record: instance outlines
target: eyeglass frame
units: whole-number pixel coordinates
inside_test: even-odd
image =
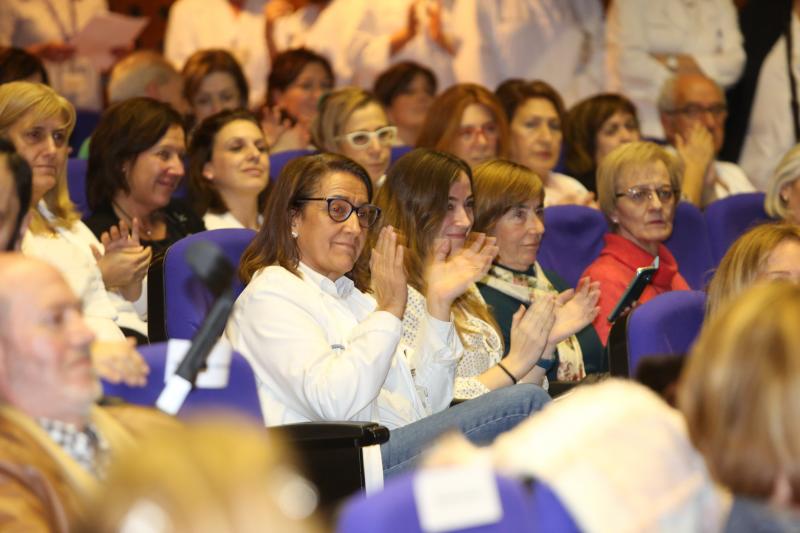
[[[478,134],[482,135],[486,138],[495,137],[499,137],[499,133],[500,127],[496,121],[493,120],[480,125],[459,126],[457,130],[457,135],[465,142],[472,142],[477,138]]]
[[[333,196],[325,198],[319,197],[302,197],[297,199],[298,204],[311,201],[323,201],[327,202],[327,211],[328,215],[334,222],[343,223],[349,219],[354,212],[358,218],[359,226],[363,229],[370,229],[379,220],[382,212],[381,208],[373,204],[367,203],[357,206],[345,198]],[[334,201],[340,201],[345,203],[350,206],[350,210],[344,218],[338,221],[333,215],[331,211],[331,207]],[[366,226],[361,223],[362,219],[359,218],[358,211],[365,207],[369,207],[374,209],[376,214],[374,220],[370,222]]]
[[[674,203],[679,195],[680,191],[670,186],[654,187],[643,187],[636,186],[628,188],[625,192],[615,192],[615,198],[620,198],[624,197],[629,199],[635,205],[643,206],[652,201],[654,196],[657,195],[659,200],[662,204],[669,202]],[[640,202],[630,196],[637,190],[647,194]],[[668,198],[661,198],[660,192],[669,190],[671,196]]]
[[[398,130],[397,126],[387,125],[373,131],[363,130],[359,130],[335,137],[336,141],[346,140],[350,147],[357,150],[362,150],[367,148],[376,140],[383,146],[391,146],[393,142],[397,139],[398,134]],[[366,135],[370,138],[365,144],[361,145],[355,144],[352,138],[358,135]],[[392,137],[390,141],[386,142],[381,141],[380,134],[385,131],[392,131]]]
[[[728,111],[728,106],[724,103],[719,103],[708,106],[703,106],[699,104],[688,104],[680,108],[670,110],[668,113],[674,115],[682,114],[693,120],[699,119],[703,114],[709,114],[716,119],[722,118]]]

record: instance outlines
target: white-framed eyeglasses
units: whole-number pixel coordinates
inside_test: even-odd
[[[397,137],[397,126],[385,126],[373,131],[355,131],[336,137],[336,141],[346,140],[350,146],[356,149],[362,149],[367,148],[376,138],[381,145],[389,146],[392,145]]]

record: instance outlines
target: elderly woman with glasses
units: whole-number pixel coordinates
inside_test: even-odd
[[[246,286],[238,299],[226,333],[233,346],[249,360],[259,379],[261,405],[266,425],[323,420],[371,420],[390,428],[392,438],[381,448],[385,474],[394,474],[413,465],[425,446],[445,430],[460,429],[474,442],[487,445],[501,431],[513,425],[547,401],[547,394],[531,385],[448,408],[453,397],[455,369],[463,351],[450,314],[453,301],[463,290],[464,271],[480,272],[480,268],[448,269],[443,259],[433,260],[426,274],[425,311],[419,314],[414,339],[406,339],[402,321],[407,304],[408,290],[403,248],[393,227],[382,227],[367,265],[363,251],[370,229],[377,221],[382,211],[371,203],[373,186],[369,175],[356,163],[339,155],[321,154],[295,159],[285,167],[266,203],[266,220],[241,259],[240,275]]]
[[[397,138],[397,128],[389,123],[386,112],[378,100],[370,93],[358,88],[348,87],[328,93],[321,98],[319,105],[319,112],[312,126],[312,139],[315,146],[321,150],[346,156],[360,165],[367,171],[374,187],[382,181],[390,162],[391,148]]]
[[[646,142],[633,142],[617,147],[601,163],[597,173],[597,184],[599,204],[609,223],[611,231],[605,237],[605,246],[598,257],[581,276],[600,282],[599,313],[593,323],[602,342],[606,344],[611,325],[607,319],[639,267],[651,265],[656,257],[660,259],[657,272],[638,300],[642,303],[664,292],[675,290],[689,290],[688,285],[679,272],[676,260],[663,243],[672,233],[675,210],[679,196],[682,165],[677,158],[655,144]]]

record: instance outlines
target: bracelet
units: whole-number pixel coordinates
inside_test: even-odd
[[[510,378],[515,386],[518,382],[517,378],[500,362],[498,362],[496,366],[498,367]]]

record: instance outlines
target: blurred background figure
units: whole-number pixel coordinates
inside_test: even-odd
[[[765,200],[765,210],[771,217],[784,220],[796,224],[800,224],[800,143],[786,153],[775,170],[768,184]]]
[[[20,48],[10,47],[0,47],[0,84],[15,81],[26,81],[37,83],[49,84],[49,78],[43,64],[42,60],[36,56]]]
[[[382,103],[392,124],[398,128],[398,136],[397,143],[410,146],[414,146],[437,93],[437,78],[431,70],[417,63],[409,62],[398,63],[381,73],[376,80],[373,89],[374,94]]]
[[[240,65],[233,55],[224,49],[209,49],[199,51],[191,55],[185,63],[181,72],[184,81],[183,94],[191,109],[192,118],[195,125],[209,116],[227,109],[244,109],[248,108],[249,85]]]
[[[85,521],[74,531],[88,533],[101,533],[147,531],[153,533],[252,533],[264,531],[286,531],[309,533],[323,531],[314,516],[317,500],[316,489],[299,474],[289,453],[277,433],[267,434],[262,427],[253,427],[242,421],[218,415],[166,432],[156,432],[145,436],[140,446],[130,453],[120,456],[109,471],[104,491],[95,498]]]

